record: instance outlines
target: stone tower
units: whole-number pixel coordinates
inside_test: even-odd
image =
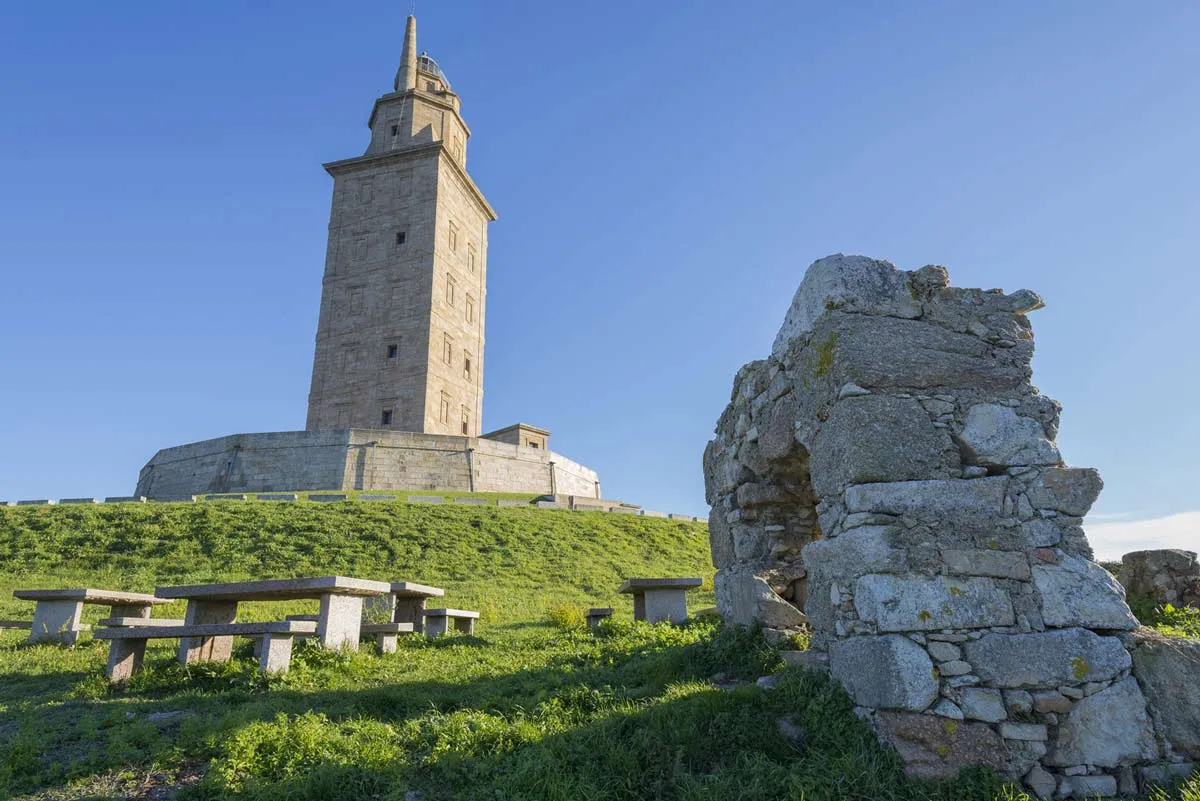
[[[408,17],[401,60],[393,91],[376,99],[369,121],[370,143],[362,156],[323,165],[335,179],[306,429],[385,429],[476,437],[480,434],[486,289],[487,225],[496,215],[466,171],[466,147],[470,132],[460,113],[460,101],[434,59],[416,51],[416,19]]]

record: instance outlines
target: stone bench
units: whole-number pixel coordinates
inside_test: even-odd
[[[387,623],[364,623],[361,628],[363,635],[375,635],[377,651],[381,654],[395,653],[397,649],[398,634],[410,634],[414,632],[414,627],[412,623],[403,623],[389,622]]]
[[[98,621],[97,626],[110,628],[133,627],[152,627],[181,626],[185,625],[185,620],[177,619],[142,617],[127,617],[123,616],[105,618]]]
[[[239,623],[117,627],[96,629],[94,638],[110,640],[106,674],[113,683],[123,682],[140,670],[148,640],[190,637],[207,638],[216,637],[251,636],[260,637],[259,657],[260,673],[285,673],[290,667],[293,637],[304,635],[315,635],[317,622],[288,620],[259,623]]]
[[[587,613],[587,624],[590,630],[594,631],[599,627],[600,623],[612,616],[614,612],[614,608],[590,608]]]
[[[414,632],[414,627],[412,623],[385,622],[379,623],[369,623],[364,620],[360,628],[361,635],[371,635],[375,636],[377,651],[382,654],[395,653],[399,634],[409,634]],[[314,614],[295,614],[286,616],[287,621],[302,621],[315,622],[319,621],[319,616]],[[258,648],[256,644],[256,657],[258,654]],[[297,635],[302,637],[307,635]]]
[[[425,612],[425,630],[426,636],[431,638],[444,635],[448,632],[450,625],[456,631],[467,634],[473,634],[475,621],[481,616],[479,612],[454,609],[430,609]]]
[[[32,627],[32,621],[14,620],[0,620],[0,630],[30,630]]]
[[[81,631],[85,631],[89,628],[79,622],[84,603],[110,606],[110,617],[128,617],[149,618],[152,606],[171,602],[153,595],[86,588],[73,589],[35,590],[17,590],[13,592],[14,598],[36,602],[29,643],[52,642],[71,645],[77,643]]]
[[[687,619],[686,592],[703,584],[701,577],[684,577],[682,578],[629,578],[619,588],[619,593],[632,594],[634,602],[634,620],[652,623],[667,621],[674,623],[682,623]]]

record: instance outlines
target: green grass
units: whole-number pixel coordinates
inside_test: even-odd
[[[330,504],[213,502],[0,508],[0,618],[30,616],[31,605],[12,599],[10,590],[30,586],[86,585],[150,592],[156,585],[329,574],[333,573],[380,580],[406,580],[446,587],[448,605],[480,610],[490,622],[541,619],[549,603],[614,606],[621,613],[633,608],[629,597],[615,592],[628,575],[695,575],[711,579],[705,524],[635,516],[524,508],[352,502]],[[247,620],[259,615],[276,616],[283,607],[247,605]],[[693,595],[701,606],[713,603],[709,580],[704,592]],[[155,614],[180,617],[183,605],[175,604]],[[85,607],[85,620],[100,619],[103,609]]]
[[[894,755],[881,749],[840,688],[820,675],[787,671],[777,688],[764,691],[753,679],[782,669],[778,655],[757,633],[724,628],[710,619],[679,627],[632,624],[629,599],[613,593],[624,576],[654,574],[711,576],[704,525],[662,520],[560,511],[391,504],[278,505],[263,504],[180,504],[0,509],[0,617],[28,616],[31,606],[12,600],[7,590],[20,586],[96,585],[148,591],[155,584],[329,573],[423,581],[448,587],[447,603],[486,611],[475,636],[404,639],[396,655],[330,653],[301,643],[286,676],[259,676],[246,641],[229,664],[179,666],[169,641],[152,642],[144,671],[121,689],[110,688],[103,677],[105,645],[87,639],[75,648],[25,645],[20,632],[0,633],[0,798],[156,798],[170,788],[181,799],[402,799],[414,789],[427,801],[446,799],[613,799],[754,799],[1012,800],[1027,798],[986,772],[974,771],[949,784],[906,781]],[[614,605],[618,614],[594,637],[581,624],[580,609],[592,605]],[[247,605],[247,617],[279,617],[289,605]],[[688,599],[693,610],[712,603],[710,584]],[[1200,801],[1200,784],[1164,798]],[[784,736],[780,720],[804,732],[798,739]]]

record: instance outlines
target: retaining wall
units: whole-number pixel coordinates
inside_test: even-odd
[[[456,491],[558,493],[600,498],[599,477],[594,471],[554,452],[472,437],[358,429],[237,434],[160,450],[140,472],[135,495],[155,500],[188,500],[193,495],[210,493],[336,490],[452,490]]]

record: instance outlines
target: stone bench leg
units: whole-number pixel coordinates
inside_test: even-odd
[[[321,596],[317,633],[323,648],[335,650],[346,649],[357,652],[361,630],[363,600],[361,596],[327,594]]]
[[[424,628],[424,632],[428,638],[434,638],[446,634],[448,621],[447,617],[443,616],[436,616],[427,619]]]
[[[456,631],[467,634],[473,634],[475,618],[455,618],[453,624]]]
[[[147,639],[114,639],[110,641],[106,672],[108,679],[114,683],[120,683],[127,680],[141,669],[147,643]]]
[[[413,627],[413,632],[418,634],[424,632],[424,623],[426,603],[426,598],[398,598],[395,602],[392,621],[396,623],[411,623]]]
[[[152,606],[148,605],[111,605],[109,617],[127,617],[145,619],[150,618]]]
[[[183,664],[188,664],[205,661],[230,661],[232,654],[233,636],[212,636],[210,637],[182,637],[179,644],[178,661]],[[213,601],[189,600],[185,618],[185,625],[217,624],[227,624],[236,622],[237,608],[237,601]]]
[[[634,606],[633,613],[635,621],[646,621],[646,608],[645,593],[637,592],[633,594],[633,602]]]
[[[74,645],[78,640],[80,629],[80,620],[83,602],[74,600],[56,600],[52,601],[37,601],[31,631],[28,642],[32,643],[47,642],[69,645]]]
[[[644,598],[644,619],[651,623],[666,621],[676,624],[684,623],[687,618],[686,593],[683,589],[664,589],[662,590],[646,590]]]
[[[395,633],[385,633],[376,634],[376,643],[377,649],[380,654],[390,654],[397,652],[397,645],[398,635]]]
[[[260,672],[267,674],[285,673],[289,670],[292,651],[293,635],[286,633],[270,633],[262,636],[260,640],[259,655]]]

